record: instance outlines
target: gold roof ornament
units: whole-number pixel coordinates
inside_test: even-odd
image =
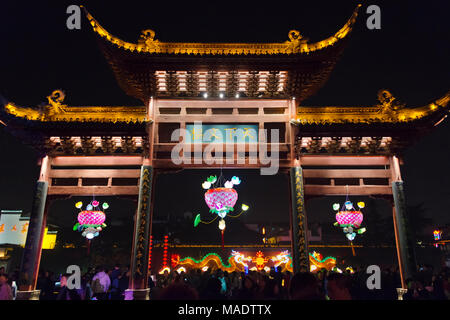
[[[306,107],[298,106],[296,119],[292,121],[295,124],[334,124],[357,123],[369,124],[376,123],[403,123],[410,122],[421,119],[434,114],[445,109],[447,113],[450,106],[450,90],[442,97],[422,107],[411,108],[407,108],[404,103],[399,102],[389,90],[383,89],[378,92],[378,99],[380,103],[372,107],[337,107],[333,106],[325,107]]]
[[[161,53],[168,54],[218,55],[269,55],[284,54],[288,55],[295,54],[308,54],[335,45],[339,40],[343,39],[350,33],[358,15],[361,4],[358,4],[352,15],[342,28],[329,38],[314,43],[310,43],[296,30],[289,31],[288,36],[289,40],[281,43],[186,43],[164,42],[155,39],[155,32],[149,29],[143,30],[137,43],[127,42],[111,34],[97,22],[85,7],[81,6],[83,9],[95,33],[109,42],[121,48],[132,52],[157,54]]]
[[[62,103],[65,97],[65,92],[59,89],[54,91],[51,95],[47,96],[48,104],[42,107],[38,108],[20,107],[11,102],[7,103],[4,108],[7,113],[19,118],[23,118],[30,120],[45,122],[51,122],[49,121],[60,122],[124,122],[131,123],[152,121],[147,119],[146,110],[145,106],[137,107],[113,106],[68,106]]]

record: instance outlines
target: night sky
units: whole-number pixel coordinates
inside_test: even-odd
[[[450,62],[449,21],[450,3],[443,1],[412,2],[400,1],[391,2],[369,1],[381,7],[381,30],[367,30],[366,25],[366,3],[362,8],[347,47],[326,85],[316,95],[301,103],[308,106],[371,106],[377,103],[376,98],[378,89],[386,88],[409,106],[422,106],[443,95],[449,90]],[[107,63],[99,49],[93,32],[83,15],[81,30],[67,30],[66,25],[66,7],[71,4],[83,4],[76,1],[44,1],[23,3],[18,1],[5,0],[0,3],[0,94],[5,99],[24,106],[35,106],[46,100],[46,96],[59,87],[65,91],[67,105],[142,105],[142,102],[128,96],[119,88]],[[136,42],[141,30],[150,28],[156,31],[156,39],[163,41],[206,42],[281,42],[287,40],[289,30],[296,29],[312,41],[323,39],[333,34],[348,20],[358,1],[274,1],[269,3],[242,1],[203,2],[187,1],[178,4],[170,1],[130,1],[105,5],[90,1],[85,5],[92,15],[111,33],[127,41]],[[402,169],[409,206],[423,203],[427,214],[437,224],[449,223],[450,171],[450,125],[447,120],[405,152],[405,164]],[[10,135],[0,125],[0,208],[30,210],[33,192],[38,173],[35,152]],[[224,170],[224,176],[241,175],[243,182],[238,188],[241,202],[249,204],[252,209],[243,220],[248,222],[275,221],[289,221],[288,201],[289,197],[288,181],[286,176],[260,177],[257,171],[240,172]],[[200,183],[215,171],[201,170],[163,176],[157,183],[155,217],[163,219],[169,214],[181,215],[186,211],[207,214]],[[333,198],[309,206],[308,219],[319,222],[332,221],[331,206]],[[75,219],[72,201],[66,201],[66,206],[58,204],[51,211],[51,216],[62,215],[71,223]],[[127,218],[134,214],[129,206],[118,204],[115,215]]]

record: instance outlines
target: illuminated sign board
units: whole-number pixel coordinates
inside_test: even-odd
[[[21,217],[22,211],[20,210],[2,210],[0,214],[0,245],[14,245],[25,246],[26,238],[28,230],[29,224],[29,217]],[[44,236],[42,249],[53,249],[55,245],[56,241],[57,231],[48,231],[48,228],[46,226]]]
[[[189,134],[186,137],[186,143],[258,143],[258,133],[259,125],[257,124],[186,124],[186,129]]]

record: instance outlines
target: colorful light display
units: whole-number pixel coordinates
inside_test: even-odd
[[[339,225],[343,230],[348,240],[353,241],[357,234],[361,234],[365,232],[367,228],[360,228],[363,220],[363,215],[361,211],[355,209],[352,202],[348,200],[348,196],[347,199],[341,209],[338,203],[333,204],[333,209],[337,212],[335,217],[337,221],[335,225]],[[360,209],[365,207],[365,202],[358,202],[357,205]]]
[[[287,250],[271,256],[265,256],[260,250],[253,256],[247,256],[237,251],[233,250],[231,256],[227,259],[227,263],[224,263],[221,257],[216,253],[210,253],[206,255],[201,259],[197,260],[191,257],[186,257],[180,260],[179,256],[174,256],[172,259],[172,265],[176,268],[184,267],[187,268],[201,269],[202,271],[218,269],[229,272],[237,271],[238,272],[246,272],[246,270],[255,271],[259,271],[264,270],[268,272],[273,267],[275,267],[282,272],[288,271],[293,272],[292,265],[292,259]],[[309,254],[309,258],[311,267],[311,272],[317,271],[323,269],[332,270],[336,265],[336,258],[332,257],[327,257],[324,259],[317,251]]]
[[[310,266],[310,271],[312,272],[320,270],[324,268],[329,271],[331,271],[335,266],[336,268],[336,258],[329,256],[324,259],[322,255],[319,253],[315,251],[313,251],[313,252],[309,254]]]
[[[97,200],[93,200],[86,206],[86,210],[82,210],[83,203],[80,201],[75,204],[75,207],[81,210],[77,217],[78,222],[74,226],[72,230],[82,232],[82,236],[90,240],[99,235],[99,232],[103,230],[106,226],[105,221],[106,217],[104,211],[100,210],[100,204]],[[102,206],[103,210],[109,209],[109,205],[105,202]]]
[[[153,241],[153,237],[151,234],[149,244],[149,249],[148,268],[149,272],[151,270],[151,266],[152,252]]]
[[[168,235],[166,235],[164,236],[163,251],[163,268],[164,270],[167,266],[167,260],[168,244]]]
[[[234,211],[234,207],[238,199],[238,193],[233,187],[240,184],[241,182],[240,178],[233,176],[231,180],[223,182],[222,174],[218,179],[217,176],[209,176],[202,184],[203,189],[207,190],[204,195],[205,202],[209,208],[209,212],[217,215],[215,218],[207,222],[201,220],[200,214],[197,214],[194,220],[194,227],[197,227],[201,223],[208,224],[213,222],[218,218],[220,218],[218,226],[222,237],[222,247],[224,247],[224,232],[226,228],[226,223],[224,219],[227,215],[230,217],[235,218],[239,217],[244,212],[248,210],[249,206],[242,204],[242,212],[234,216],[228,215],[232,211]],[[215,184],[222,185],[225,187],[214,187]]]
[[[442,236],[442,231],[440,230],[434,230],[433,232],[434,240],[437,241],[441,240]],[[439,244],[437,243],[435,243],[435,247],[438,248]]]
[[[441,230],[434,230],[433,232],[435,242],[436,241],[441,240],[442,232]]]

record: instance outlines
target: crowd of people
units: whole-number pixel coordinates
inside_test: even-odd
[[[401,287],[398,270],[387,268],[382,271],[380,289],[369,289],[367,285],[368,275],[363,267],[358,270],[346,271],[342,273],[329,271],[322,269],[315,273],[301,272],[294,275],[289,272],[280,272],[272,268],[269,273],[265,271],[233,272],[229,273],[220,269],[203,271],[199,269],[192,269],[187,272],[168,271],[149,277],[150,299],[155,300],[292,300],[398,300],[397,288]],[[81,277],[81,287],[77,289],[72,289],[67,285],[70,275],[64,273],[55,279],[53,273],[43,270],[39,275],[36,289],[40,290],[40,300],[123,300],[129,285],[130,272],[128,267],[122,269],[120,265],[111,268],[98,267],[90,270]],[[403,300],[450,300],[450,268],[445,268],[436,274],[431,266],[419,267],[419,272],[415,278],[406,280],[408,288],[407,293],[403,295]],[[0,267],[0,300],[14,300],[16,288],[13,286],[15,274],[10,278]]]

